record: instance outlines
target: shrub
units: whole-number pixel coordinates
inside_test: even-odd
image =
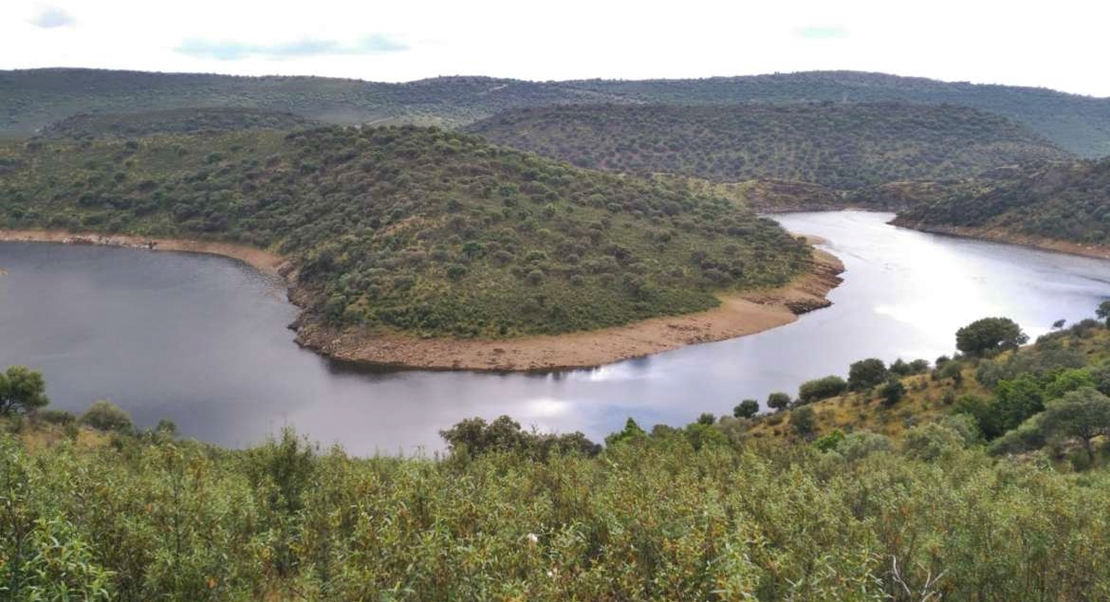
[[[129,414],[109,401],[105,400],[98,400],[92,404],[88,410],[81,416],[80,423],[102,431],[109,431],[126,432],[132,430],[133,426]]]
[[[848,389],[848,383],[842,378],[838,376],[832,375],[817,379],[808,381],[802,384],[799,388],[799,403],[805,404],[839,395]]]

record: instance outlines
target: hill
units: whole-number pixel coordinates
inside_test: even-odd
[[[864,386],[822,396],[807,382],[791,408],[749,418],[702,416],[686,426],[655,425],[647,432],[632,420],[598,446],[580,433],[550,434],[528,430],[508,417],[466,420],[441,432],[450,449],[437,457],[352,457],[336,446],[326,452],[287,429],[276,439],[235,451],[179,439],[171,422],[138,431],[124,412],[101,400],[80,417],[43,408],[27,413],[8,405],[0,417],[0,488],[7,510],[0,514],[0,580],[13,599],[224,600],[502,599],[581,600],[1100,600],[1109,596],[1110,497],[1110,397],[1106,327],[1090,319],[1046,336],[1027,349],[970,357],[884,366]],[[17,368],[5,372],[20,385],[10,397],[41,405],[42,382]]]
[[[294,114],[250,108],[184,108],[121,114],[76,115],[47,126],[40,132],[43,138],[92,138],[109,136],[123,138],[143,137],[161,133],[187,133],[249,129],[293,130],[316,126],[320,124]]]
[[[659,106],[577,105],[507,111],[467,127],[467,131],[482,135],[493,142],[569,161],[581,167],[639,173],[667,172],[726,182],[768,178],[816,183],[836,189],[852,189],[906,179],[928,180],[960,178],[1008,164],[1065,159],[1070,156],[1020,124],[986,113],[958,106],[925,106],[893,103],[873,104],[821,104],[718,106]]]
[[[668,104],[720,104],[822,102],[826,101],[844,103],[907,102],[921,104],[950,104],[974,108],[1012,119],[1026,125],[1064,149],[1084,157],[1094,158],[1110,155],[1110,98],[1097,98],[1063,93],[1043,88],[947,82],[924,78],[851,71],[817,71],[683,80],[658,80],[624,81],[598,80],[566,82],[576,89],[583,89],[620,97],[627,100]]]
[[[1067,151],[1086,157],[1110,156],[1110,99],[1091,98],[1044,89],[960,83],[861,72],[814,72],[682,80],[533,82],[481,77],[444,77],[397,84],[314,77],[243,77],[201,74],[172,74],[79,69],[0,70],[0,136],[27,136],[52,123],[80,113],[126,113],[186,107],[247,107],[289,112],[313,119],[342,124],[373,122],[458,126],[510,109],[572,103],[727,105],[758,103],[858,102],[905,102],[923,104],[950,104],[980,109],[1021,122]]]
[[[1023,170],[1004,170],[962,185],[946,188],[926,202],[919,203],[899,214],[895,223],[904,226],[1044,246],[1062,250],[1106,256],[1106,250],[1083,249],[1087,245],[1110,246],[1110,160],[1059,163]]]
[[[288,133],[260,130],[155,136],[141,139],[39,140],[0,148],[0,227],[16,230],[40,228],[238,242],[276,251],[294,263],[299,273],[296,300],[307,308],[305,326],[317,323],[419,337],[508,337],[588,330],[709,309],[720,303],[716,293],[779,287],[812,268],[810,249],[773,223],[723,198],[700,194],[680,185],[590,172],[492,145],[476,136],[406,126],[357,130],[334,127]]]

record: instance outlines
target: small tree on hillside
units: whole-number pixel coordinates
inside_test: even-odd
[[[23,366],[11,366],[4,373],[0,373],[0,415],[29,412],[47,405],[49,401],[45,393],[45,383],[41,373],[29,369]]]
[[[745,399],[733,409],[733,415],[737,418],[751,418],[759,414],[760,406],[757,400],[751,399]]]
[[[785,410],[791,403],[791,399],[788,394],[781,392],[775,392],[768,395],[767,406],[777,411]]]
[[[81,423],[99,430],[124,432],[131,431],[133,427],[132,421],[128,413],[109,401],[105,400],[98,400],[92,404],[86,412],[80,418]]]
[[[790,412],[790,424],[794,431],[800,436],[808,438],[816,431],[816,423],[815,412],[811,406],[803,406],[795,409]]]
[[[889,407],[894,405],[904,398],[906,392],[906,388],[899,379],[892,377],[881,389],[879,392],[883,400],[884,405]]]
[[[1059,400],[1050,403],[1040,419],[1041,428],[1047,437],[1078,438],[1087,453],[1089,461],[1094,462],[1094,454],[1091,441],[1094,437],[1110,435],[1110,399],[1093,388],[1087,387],[1067,394]]]
[[[848,388],[853,391],[859,391],[872,388],[886,381],[889,374],[887,369],[882,360],[875,358],[869,358],[852,363],[849,368]]]
[[[1096,315],[1100,318],[1105,319],[1109,328],[1110,326],[1110,300],[1104,300],[1100,304],[1096,310]]]
[[[981,357],[993,355],[1002,351],[1016,348],[1028,341],[1028,337],[1012,319],[999,317],[991,317],[978,320],[958,330],[956,336],[958,350],[968,355]]]

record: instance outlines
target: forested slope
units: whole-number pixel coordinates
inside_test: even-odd
[[[507,111],[466,128],[497,143],[565,160],[583,167],[638,173],[669,172],[725,182],[770,178],[816,183],[837,189],[852,189],[900,180],[958,179],[1001,166],[1069,158],[1069,154],[1020,124],[979,111],[955,106],[923,106],[897,103],[867,104],[814,104],[721,106],[657,106],[577,105]]]
[[[468,123],[510,108],[546,106],[569,103],[596,103],[702,105],[730,105],[758,103],[857,102],[904,102],[936,105],[945,103],[979,109],[1023,123],[1062,148],[1085,157],[1110,156],[1110,99],[1085,97],[1045,89],[949,82],[874,73],[834,71],[678,80],[606,80],[538,82],[480,77],[443,77],[396,84],[313,77],[242,77],[202,74],[174,74],[82,69],[40,69],[0,72],[0,136],[27,136],[52,123],[80,113],[132,113],[159,109],[209,107],[245,107],[290,112],[313,119],[343,124],[375,122],[457,125]]]
[[[1110,160],[1073,162],[1043,166],[1036,169],[1006,171],[946,190],[928,202],[920,203],[899,215],[897,224],[922,228],[951,227],[987,230],[1001,234],[1028,235],[1075,243],[1110,244]]]
[[[288,133],[260,130],[153,136],[139,139],[39,140],[0,147],[0,228],[45,228],[234,241],[276,250],[296,264],[311,319],[427,336],[499,337],[584,330],[716,307],[716,292],[782,285],[810,268],[810,250],[775,224],[728,200],[697,192],[677,182],[651,181],[587,171],[493,146],[478,137],[410,126],[356,130],[335,127]]]

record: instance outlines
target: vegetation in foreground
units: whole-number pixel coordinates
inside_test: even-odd
[[[419,336],[499,337],[558,333],[618,325],[650,317],[694,312],[718,306],[717,292],[780,286],[806,271],[812,262],[809,248],[769,221],[722,197],[705,194],[680,182],[643,180],[593,172],[491,145],[478,137],[408,126],[357,130],[334,127],[288,133],[259,130],[124,139],[40,140],[0,147],[0,228],[43,228],[231,241],[275,250],[296,264],[310,319]]]
[[[241,77],[204,74],[175,74],[79,69],[39,69],[0,72],[0,133],[0,137],[26,136],[52,123],[80,113],[131,113],[161,109],[207,107],[241,107],[290,112],[312,119],[341,124],[386,123],[453,126],[469,123],[507,109],[573,103],[600,103],[696,105],[744,105],[752,103],[859,102],[900,102],[971,107],[1020,122],[1072,153],[1091,158],[1110,155],[1110,99],[1091,98],[1043,89],[940,81],[883,74],[842,71],[806,72],[683,80],[605,80],[537,82],[479,77],[445,77],[395,84],[313,77]]]
[[[1048,165],[1035,169],[1000,171],[990,178],[983,178],[961,186],[951,187],[927,202],[919,203],[899,215],[897,223],[919,227],[951,226],[990,229],[1019,235],[1030,235],[1074,243],[1110,244],[1110,159]]]
[[[637,173],[672,173],[726,182],[770,178],[817,183],[835,189],[853,189],[900,180],[957,179],[1000,166],[1066,158],[1071,156],[1024,126],[997,116],[964,107],[902,104],[826,104],[711,106],[603,105],[532,108],[503,112],[466,128],[497,143],[572,162],[582,167]]]
[[[121,410],[101,401],[80,418],[42,410],[41,381],[24,369],[12,368],[0,378],[0,396],[10,417],[0,443],[0,590],[11,600],[443,600],[993,600],[1110,600],[1110,515],[1105,504],[1110,495],[1110,397],[1110,334],[1102,323],[1085,321],[1017,350],[1024,337],[1011,321],[993,317],[961,328],[959,358],[886,364],[872,357],[852,364],[846,380],[835,375],[803,384],[796,401],[786,394],[772,395],[774,413],[758,417],[759,403],[739,403],[736,417],[703,416],[683,429],[658,425],[647,433],[631,420],[600,447],[578,433],[558,436],[529,432],[508,418],[467,420],[442,433],[450,448],[443,458],[352,458],[337,448],[323,451],[289,432],[256,448],[234,451],[176,439],[171,423],[137,434]],[[867,430],[865,416],[916,407],[921,380],[955,398],[892,437]],[[857,403],[861,419],[820,436],[826,408],[846,398]],[[774,438],[766,426],[789,424],[789,430]]]

